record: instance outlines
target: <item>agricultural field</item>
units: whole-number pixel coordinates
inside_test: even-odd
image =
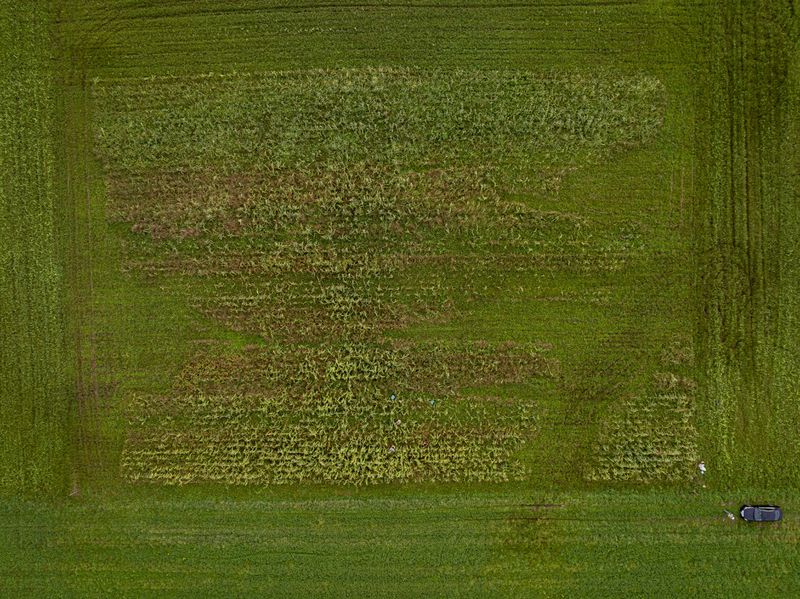
[[[540,81],[515,71],[482,73],[346,70],[304,74],[290,73],[243,81],[240,75],[214,79],[112,83],[95,89],[96,148],[108,180],[108,218],[133,232],[124,249],[123,268],[160,285],[208,319],[243,337],[239,348],[225,341],[194,350],[167,396],[141,396],[130,410],[134,416],[122,454],[123,477],[162,482],[484,481],[523,480],[525,467],[509,458],[536,431],[533,401],[499,397],[482,389],[556,378],[560,363],[549,339],[488,341],[452,339],[419,340],[404,331],[422,324],[448,323],[501,288],[555,274],[571,278],[622,271],[636,241],[619,240],[620,232],[594,226],[585,215],[540,208],[503,198],[516,190],[547,187],[552,174],[642,143],[655,134],[663,119],[663,90],[655,79],[625,78],[609,81],[551,78]],[[492,114],[481,108],[491,98]]]
[[[9,596],[588,596],[790,596],[800,593],[797,523],[800,410],[797,284],[800,105],[800,7],[795,0],[718,3],[703,0],[577,1],[347,4],[342,2],[49,0],[32,5],[1,2],[0,157],[0,418],[0,593]],[[787,516],[778,526],[754,527],[725,517],[746,501],[779,501]]]

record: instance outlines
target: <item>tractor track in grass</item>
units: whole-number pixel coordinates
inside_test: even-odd
[[[102,29],[103,20],[90,31],[85,31],[79,39],[70,39],[60,28],[67,5],[59,1],[55,5],[54,25],[57,38],[57,60],[60,65],[58,83],[62,105],[60,111],[62,141],[64,150],[64,187],[65,233],[69,256],[66,267],[69,295],[70,335],[73,340],[75,367],[75,389],[70,428],[73,439],[70,491],[71,495],[79,495],[90,482],[98,478],[107,467],[103,435],[104,422],[109,416],[107,385],[100,383],[101,369],[98,356],[97,299],[95,288],[95,260],[94,251],[97,246],[97,236],[93,226],[97,211],[93,196],[90,113],[90,84],[87,69],[86,47],[89,39]],[[104,22],[110,25],[113,17]]]
[[[791,3],[771,3],[767,7],[753,1],[707,8],[709,60],[700,99],[705,116],[698,131],[698,153],[705,164],[702,198],[697,213],[701,268],[699,336],[699,354],[703,385],[700,419],[707,431],[703,443],[721,480],[764,484],[797,479],[797,444],[786,441],[795,412],[787,403],[796,392],[786,369],[793,360],[784,353],[781,339],[796,335],[796,307],[791,290],[794,283],[783,272],[792,268],[798,230],[793,216],[792,198],[798,197],[789,177],[799,153],[784,134],[798,118],[796,93],[790,86],[792,65],[799,50],[787,43],[799,22]],[[766,462],[755,457],[759,453],[771,456]]]
[[[73,459],[71,489],[73,495],[79,495],[89,474],[101,459],[97,442],[101,416],[100,412],[96,346],[93,315],[94,305],[91,215],[91,199],[88,166],[89,154],[86,145],[88,141],[86,130],[87,112],[86,103],[88,99],[86,78],[82,59],[68,53],[65,62],[66,74],[61,83],[65,98],[64,128],[66,155],[65,166],[67,202],[70,206],[70,258],[67,271],[71,289],[71,314],[74,321],[74,338],[76,383],[73,433],[75,437],[76,454]]]

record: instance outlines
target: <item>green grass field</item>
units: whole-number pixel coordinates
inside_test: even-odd
[[[3,504],[3,518],[24,522],[14,532],[20,548],[0,587],[6,596],[259,596],[289,597],[306,596],[470,597],[717,596],[721,597],[794,596],[800,589],[798,574],[797,517],[788,518],[779,528],[763,529],[721,519],[721,507],[734,508],[742,497],[751,498],[760,494],[653,490],[544,493],[517,489],[471,490],[397,489],[389,495],[385,490],[354,496],[336,496],[326,489],[273,492],[254,497],[194,494],[131,493],[125,498],[108,498],[55,510],[32,504]],[[795,490],[771,494],[789,510],[797,509]],[[770,568],[757,567],[753,562],[769,561]]]
[[[484,1],[351,4],[341,2],[49,0],[34,5],[0,3],[1,38],[0,344],[0,594],[17,597],[165,596],[784,597],[800,593],[797,523],[800,410],[797,288],[800,103],[800,7],[795,0],[489,3]],[[728,520],[723,510],[759,500],[780,503],[787,513],[782,524],[758,527]]]
[[[0,258],[0,324],[3,333],[0,345],[0,478],[0,490],[25,490],[46,494],[62,490],[69,461],[69,416],[73,399],[69,346],[66,340],[65,314],[67,297],[65,276],[66,244],[61,221],[64,210],[59,194],[58,95],[50,69],[54,51],[50,38],[51,15],[3,1],[0,26],[2,66],[0,72],[0,114]]]

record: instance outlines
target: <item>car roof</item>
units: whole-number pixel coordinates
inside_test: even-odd
[[[772,505],[744,505],[739,509],[743,518],[749,521],[762,522],[776,522],[781,520],[783,515],[780,507]]]

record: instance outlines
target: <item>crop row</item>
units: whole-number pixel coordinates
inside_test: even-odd
[[[173,484],[202,481],[248,484],[309,481],[355,483],[421,480],[503,480],[521,475],[520,466],[512,460],[512,452],[534,433],[534,404],[500,399],[484,394],[462,395],[466,387],[529,382],[532,378],[554,376],[557,363],[543,356],[541,348],[513,345],[401,342],[379,345],[353,343],[311,347],[255,346],[223,356],[217,347],[198,353],[177,377],[174,392],[167,396],[140,396],[129,409],[129,432],[123,455],[123,473],[130,481],[155,481]]]
[[[511,456],[534,432],[533,406],[522,404],[500,406],[472,397],[439,398],[407,393],[399,396],[331,391],[299,400],[279,392],[269,396],[174,396],[167,398],[143,398],[133,409],[138,416],[132,419],[122,458],[122,472],[127,480],[180,484],[191,482],[223,482],[233,484],[263,484],[297,482],[332,482],[361,484],[411,480],[498,481],[519,477],[523,471]],[[167,414],[159,410],[168,405]]]
[[[221,356],[217,347],[196,354],[186,365],[176,379],[176,389],[193,392],[224,388],[242,391],[254,391],[281,386],[302,392],[336,386],[382,385],[386,389],[422,391],[445,395],[465,387],[495,384],[522,383],[532,377],[557,375],[558,362],[546,356],[543,349],[534,345],[451,342],[420,342],[396,341],[382,344],[342,343],[313,346],[250,346],[237,353]]]
[[[692,395],[672,392],[637,397],[622,402],[617,406],[598,442],[594,455],[595,462],[587,477],[590,480],[605,481],[657,482],[684,481],[691,476],[698,462],[697,445],[697,432],[694,426],[694,403]]]
[[[241,168],[271,164],[303,172],[311,164],[340,166],[371,160],[386,164],[470,163],[474,164],[524,162],[536,155],[557,153],[561,155],[601,154],[613,148],[639,145],[653,137],[661,126],[665,106],[663,85],[651,76],[627,77],[605,73],[598,76],[544,76],[521,71],[370,69],[289,72],[258,75],[223,75],[188,78],[158,78],[100,83],[94,91],[98,117],[97,146],[110,169],[137,172],[153,169],[202,168],[213,165]]]

